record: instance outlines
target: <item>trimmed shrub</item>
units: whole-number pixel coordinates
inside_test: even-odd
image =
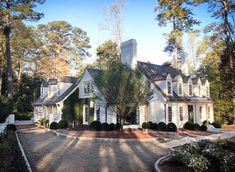
[[[115,130],[116,126],[114,123],[113,123],[109,124],[110,131],[111,130]]]
[[[152,126],[152,128],[153,130],[157,130],[158,126],[157,123],[153,123]]]
[[[200,130],[203,131],[207,131],[207,126],[203,124],[203,125],[200,126]]]
[[[90,128],[92,130],[96,130],[97,131],[101,130],[101,122],[99,121],[93,121],[92,123],[91,121]]]
[[[162,122],[158,123],[158,130],[161,131],[166,131],[167,127],[167,126],[165,122]]]
[[[64,128],[68,128],[68,123],[65,119],[61,119],[58,124],[59,128],[64,129]]]
[[[194,124],[193,125],[193,130],[199,131],[200,129],[200,125],[196,123]]]
[[[0,123],[4,123],[5,121],[8,116],[7,114],[1,114],[0,112]]]
[[[177,130],[177,126],[173,123],[171,122],[167,124],[167,131],[174,132],[178,131]]]
[[[184,129],[193,130],[193,123],[191,122],[186,122],[183,127]]]
[[[221,128],[221,124],[218,122],[213,122],[212,125],[216,128]]]
[[[116,129],[121,129],[122,126],[121,123],[116,123]]]
[[[57,122],[53,122],[51,123],[49,128],[52,129],[58,129],[59,127],[58,123]]]
[[[147,129],[147,123],[145,122],[142,123],[142,128],[145,129]]]
[[[16,131],[17,130],[16,125],[12,124],[8,124],[7,127],[8,130],[11,130]]]
[[[147,129],[152,129],[152,124],[154,124],[150,121],[148,121],[147,124]]]
[[[102,123],[101,128],[103,131],[109,131],[110,129],[110,127],[108,123]]]
[[[16,113],[15,116],[15,120],[30,120],[33,116],[33,114],[32,113],[24,114],[20,114]]]
[[[210,124],[210,121],[206,120],[204,120],[203,123],[203,125]]]

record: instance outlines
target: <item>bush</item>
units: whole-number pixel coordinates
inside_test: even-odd
[[[153,123],[152,126],[152,128],[153,130],[157,130],[158,126],[157,123]]]
[[[65,119],[61,119],[58,124],[59,128],[64,129],[64,128],[68,128],[68,123]]]
[[[30,120],[32,118],[33,114],[32,113],[24,114],[20,114],[16,113],[15,116],[15,120]]]
[[[59,127],[58,123],[57,122],[53,122],[51,123],[49,128],[52,129],[58,129]]]
[[[145,122],[142,123],[142,128],[145,129],[147,129],[147,123]]]
[[[193,125],[193,130],[198,131],[200,130],[200,125],[196,123],[194,124]]]
[[[0,123],[4,123],[6,119],[8,116],[9,115],[3,114],[0,113]]]
[[[204,125],[210,124],[210,121],[206,120],[204,120],[203,122],[203,126]]]
[[[110,130],[115,130],[116,129],[116,125],[114,123],[110,123],[112,124],[109,124]]]
[[[93,121],[92,123],[91,121],[90,128],[92,130],[98,131],[101,130],[101,122],[99,121]]]
[[[183,127],[184,129],[193,130],[193,123],[191,122],[186,122]]]
[[[158,123],[158,130],[161,131],[166,131],[167,127],[167,126],[165,122],[162,122]]]
[[[108,123],[102,123],[101,128],[103,131],[109,131],[110,129],[110,127]]]
[[[16,131],[17,130],[16,125],[12,124],[8,124],[7,127],[8,130],[11,130]]]
[[[147,124],[147,129],[152,129],[152,124],[154,124],[150,121],[148,121]]]
[[[200,126],[200,130],[203,131],[207,131],[207,126],[203,124],[203,125]]]
[[[39,124],[39,125],[43,126],[45,124],[45,120],[46,119],[42,118],[38,120]]]
[[[178,131],[177,130],[177,126],[173,123],[171,122],[167,124],[167,131],[174,132]]]
[[[221,124],[218,122],[213,122],[212,125],[216,128],[221,128]]]
[[[121,129],[122,126],[121,123],[116,123],[116,129]]]

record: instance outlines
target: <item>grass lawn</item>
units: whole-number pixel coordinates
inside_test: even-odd
[[[17,142],[16,136],[14,132],[15,131],[10,130],[8,132],[7,130],[7,135],[3,136],[1,136],[0,141],[0,172],[27,172],[28,170],[23,157],[21,151]]]

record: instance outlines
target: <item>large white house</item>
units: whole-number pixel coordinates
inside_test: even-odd
[[[142,105],[137,108],[135,112],[125,118],[125,123],[127,124],[136,125],[137,128],[144,122],[150,121],[159,123],[161,121],[166,123],[173,122],[179,127],[182,127],[185,122],[190,121],[200,124],[205,120],[214,121],[213,107],[213,103],[210,97],[209,82],[205,79],[191,76],[187,76],[188,72],[185,64],[181,65],[185,68],[182,70],[163,65],[157,65],[149,63],[137,61],[137,45],[136,40],[132,39],[121,44],[121,62],[128,65],[132,68],[139,68],[143,73],[146,79],[150,81],[153,92],[153,97],[146,105]],[[95,99],[94,92],[99,91],[99,90],[95,85],[94,76],[98,74],[102,74],[102,71],[98,69],[87,68],[81,77],[82,78],[74,78],[74,83],[63,89],[66,94],[58,101],[49,104],[45,103],[47,99],[50,100],[50,91],[43,91],[45,90],[49,90],[52,81],[42,84],[42,89],[41,96],[34,104],[35,108],[34,117],[37,120],[43,116],[51,120],[49,122],[58,121],[61,117],[63,105],[63,101],[73,92],[77,89],[79,89],[79,99],[83,99],[82,112],[82,124],[88,124],[90,119],[105,122],[105,110],[104,103],[97,99]],[[117,117],[115,113],[108,109],[107,123],[117,123]],[[57,92],[61,92],[59,86],[57,86],[63,82],[53,82],[56,83],[53,87],[57,88]],[[56,96],[60,97],[61,94],[53,94]]]

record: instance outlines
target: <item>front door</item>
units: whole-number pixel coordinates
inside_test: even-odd
[[[193,106],[192,105],[188,105],[188,121],[192,122],[193,123],[194,123],[194,119],[193,110]]]

